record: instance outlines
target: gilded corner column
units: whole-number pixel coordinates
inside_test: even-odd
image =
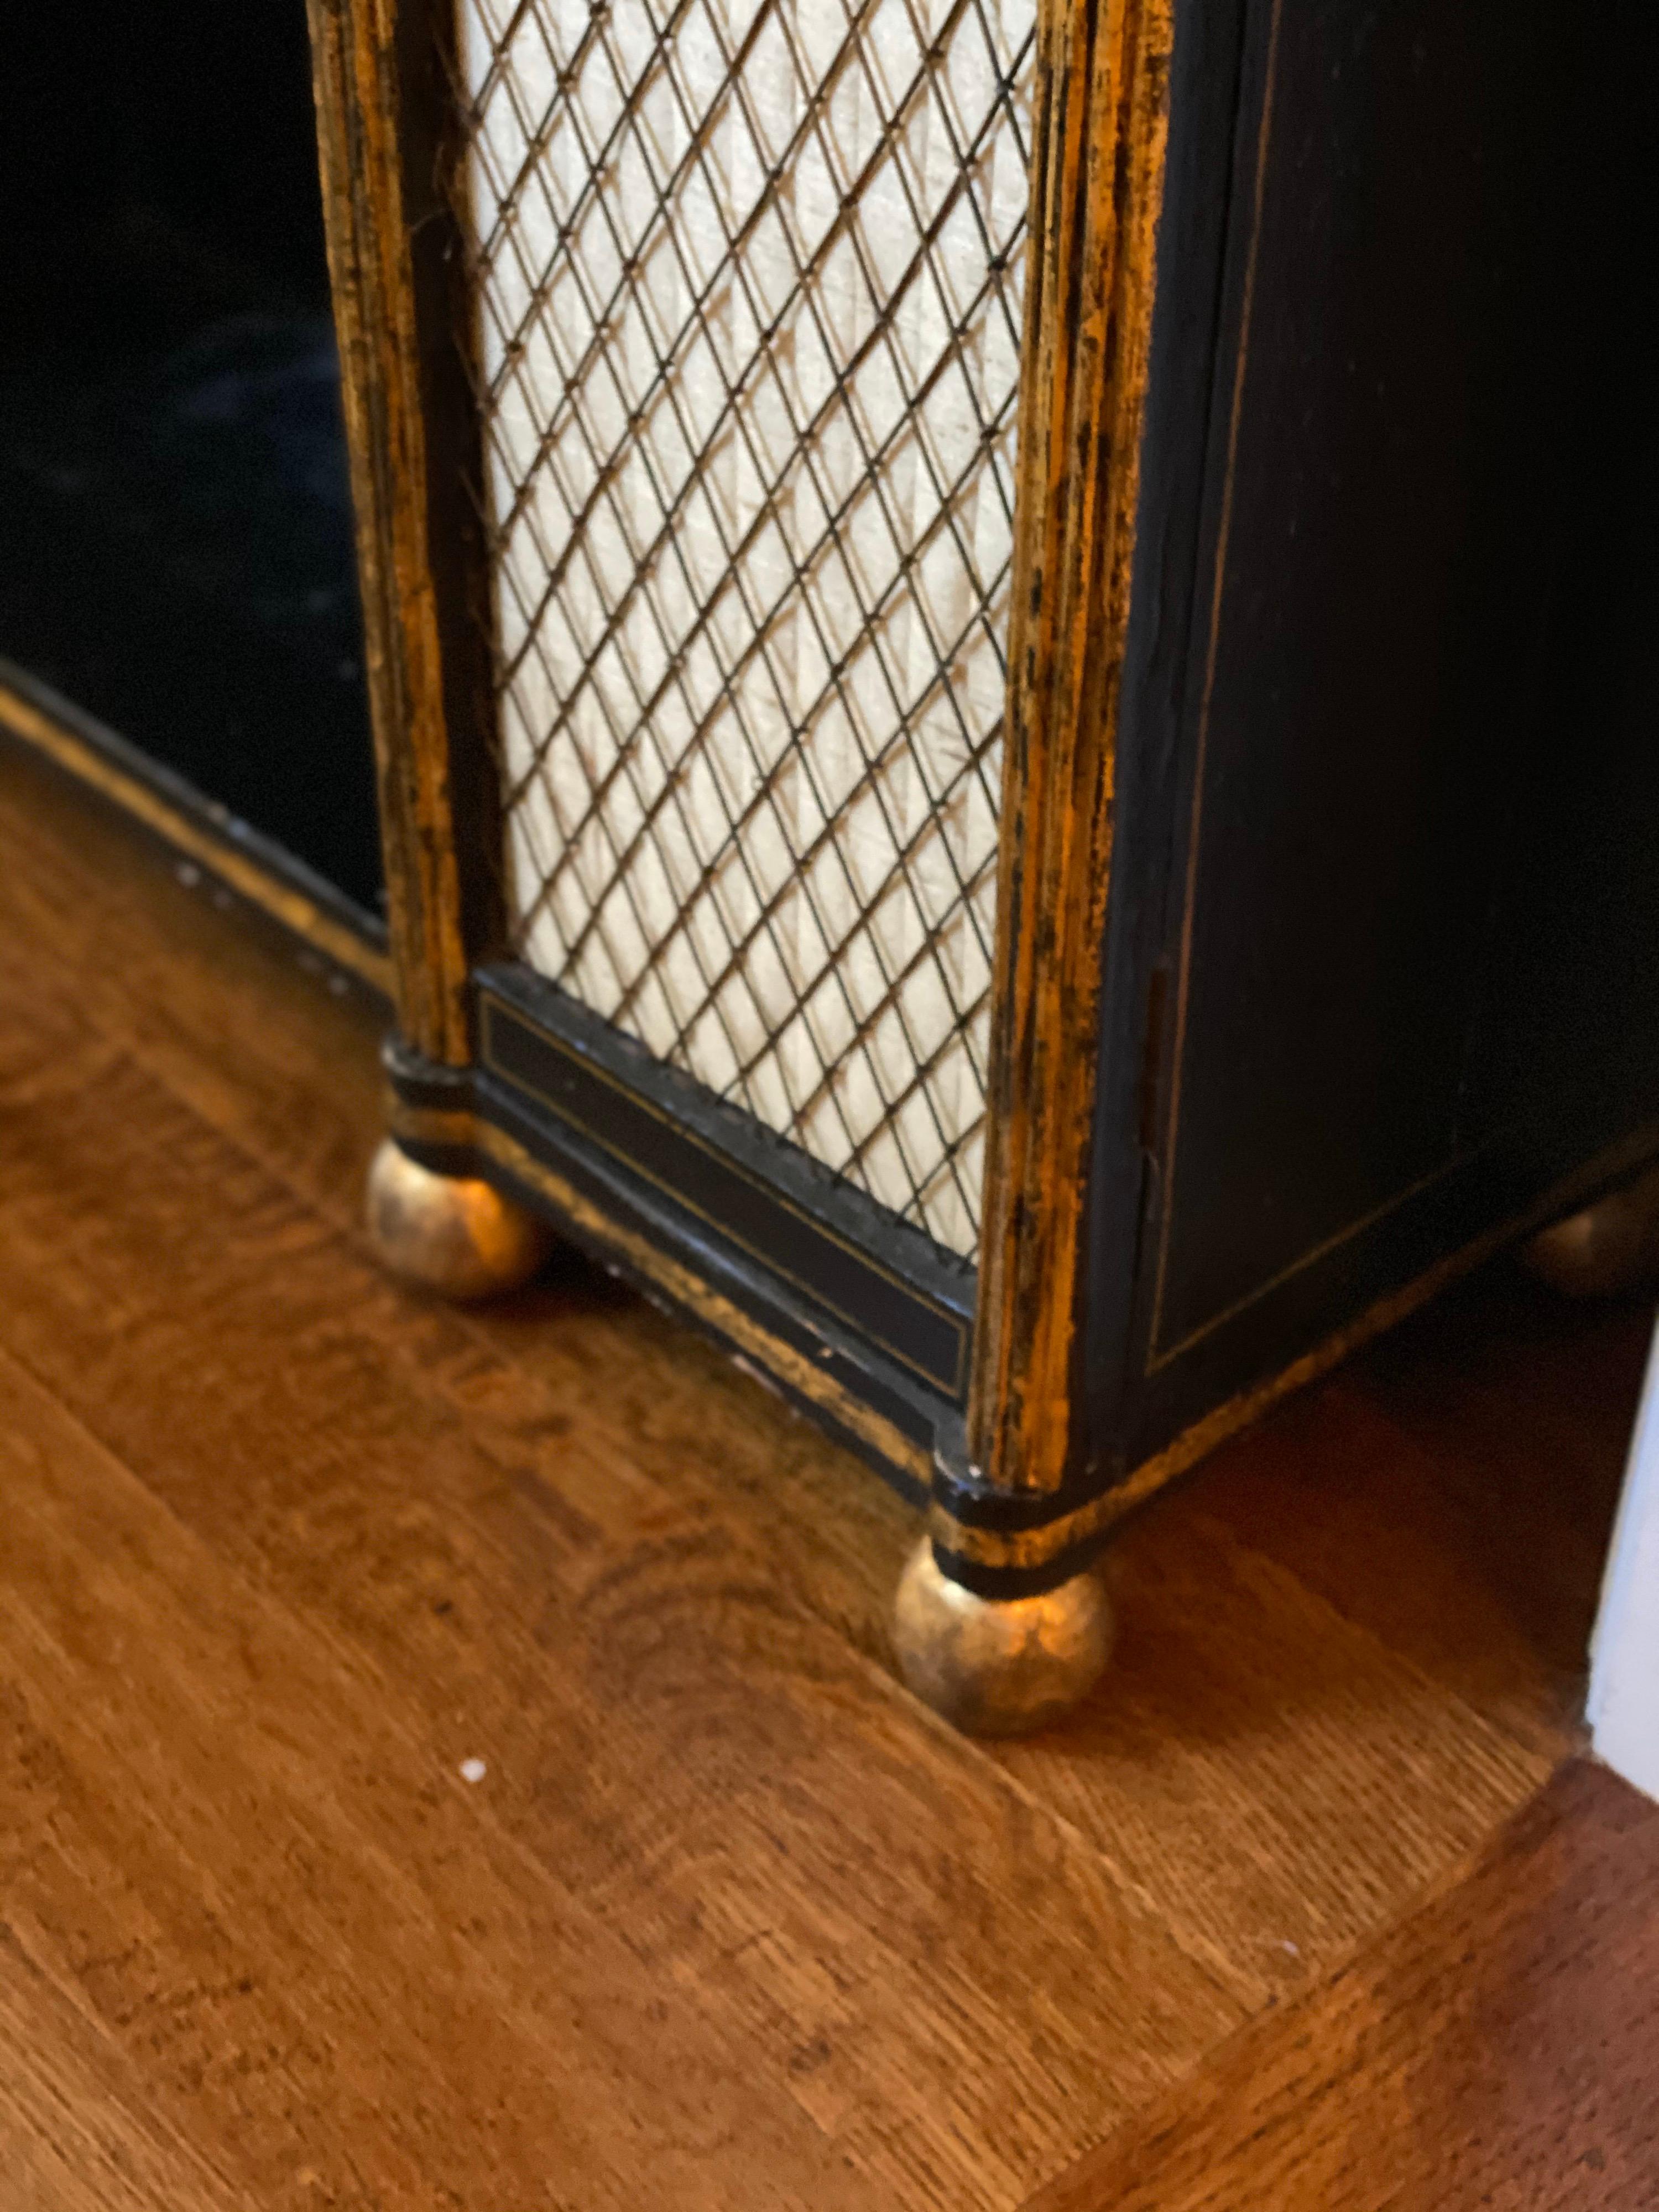
[[[1087,1164],[1093,1109],[1119,698],[1128,617],[1167,119],[1172,0],[1042,0],[1039,19],[1027,323],[1023,364],[986,1196],[967,1443],[968,1480],[993,1492],[1036,1497],[1061,1489],[1076,1455],[1077,1362]]]

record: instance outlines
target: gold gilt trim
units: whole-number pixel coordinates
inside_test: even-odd
[[[411,1106],[393,1095],[388,1115],[392,1135],[422,1146],[468,1150],[489,1161],[516,1182],[535,1192],[579,1231],[608,1250],[790,1389],[823,1408],[840,1426],[925,1488],[931,1479],[932,1463],[927,1450],[697,1275],[659,1250],[649,1239],[626,1228],[507,1133],[468,1110]]]
[[[877,1344],[895,1362],[934,1389],[960,1393],[970,1327],[964,1317],[885,1264],[880,1258],[713,1144],[688,1122],[676,1120],[645,1095],[623,1082],[591,1055],[580,1054],[515,1009],[486,996],[482,1002],[480,1065],[556,1116],[560,1108],[545,1092],[495,1057],[495,1024],[498,1017],[513,1023],[666,1129],[684,1145],[702,1153],[817,1237],[846,1252],[872,1275],[878,1276],[955,1332],[957,1346],[954,1371],[949,1382],[901,1346],[878,1334],[871,1324],[803,1279],[776,1255],[764,1251],[696,1200],[688,1189],[655,1172],[642,1160],[578,1115],[566,1115],[592,1144],[764,1268]]]
[[[420,331],[404,196],[405,68],[412,36],[400,37],[398,0],[308,0],[325,222],[350,466],[386,889],[393,992],[400,1033],[433,1061],[461,1066],[471,1058],[468,953],[463,927],[437,589],[428,537],[428,451]],[[416,41],[424,25],[416,6],[412,37]]]
[[[0,683],[0,726],[81,783],[95,791],[328,958],[384,996],[391,995],[392,974],[389,957],[225,835],[217,832],[101,751],[98,746]]]
[[[1279,1401],[1330,1371],[1352,1352],[1393,1327],[1498,1251],[1594,1195],[1599,1188],[1633,1173],[1659,1150],[1659,1124],[1653,1124],[1609,1148],[1525,1211],[1438,1261],[1406,1286],[1386,1296],[1277,1375],[1239,1393],[1197,1422],[1103,1495],[1038,1528],[1006,1532],[967,1526],[936,1502],[930,1509],[930,1532],[942,1548],[986,1568],[1036,1569],[1084,1544],[1100,1540],[1167,1486],[1232,1437],[1260,1420]]]
[[[1021,1494],[1059,1489],[1076,1457],[1075,1352],[1082,1285],[1083,1197],[1093,1110],[1117,718],[1127,627],[1167,125],[1171,0],[1041,0],[1036,76],[1027,323],[1024,341],[985,1210],[969,1430],[970,1460],[990,1486]]]

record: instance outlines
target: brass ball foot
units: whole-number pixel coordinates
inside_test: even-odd
[[[1550,1225],[1521,1247],[1520,1258],[1530,1273],[1559,1292],[1577,1297],[1615,1296],[1637,1288],[1659,1277],[1659,1169],[1653,1169],[1625,1188],[1614,1190],[1593,1205]]]
[[[444,1176],[417,1164],[389,1137],[378,1148],[369,1170],[367,1188],[368,1230],[386,1268],[401,1281],[456,1301],[472,1301],[507,1291],[526,1281],[547,1259],[556,1238],[550,1228],[480,1178]]]
[[[961,1731],[982,1737],[1030,1734],[1060,1717],[1084,1696],[1102,1674],[1110,1654],[1115,1626],[1105,1589],[1094,1573],[1085,1572],[1037,1596],[1001,1601],[985,1599],[950,1579],[938,1566],[930,1539],[924,1537],[909,1558],[898,1586],[894,1640],[903,1677],[912,1691]]]

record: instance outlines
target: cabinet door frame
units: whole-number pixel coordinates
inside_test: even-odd
[[[470,328],[456,185],[464,152],[450,110],[457,37],[453,0],[310,0],[324,187],[357,514],[399,1041],[392,1058],[397,1133],[434,1164],[471,1161],[529,1191],[579,1233],[749,1353],[903,1481],[933,1492],[936,1540],[979,1579],[1011,1570],[1041,1579],[1042,1528],[1072,1506],[1079,1472],[1083,1310],[1117,708],[1127,629],[1167,110],[1172,0],[1042,0],[1037,18],[1026,320],[1023,360],[986,1187],[977,1274],[954,1309],[973,1316],[971,1371],[933,1408],[933,1445],[893,1431],[780,1340],[779,1316],[743,1317],[730,1280],[699,1272],[643,1218],[621,1226],[600,1194],[535,1168],[471,1079],[492,1000],[486,979],[504,944],[499,819],[483,635],[482,462],[462,335]]]

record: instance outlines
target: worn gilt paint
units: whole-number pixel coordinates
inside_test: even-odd
[[[391,993],[390,964],[385,954],[286,878],[264,865],[228,833],[222,833],[169,799],[143,775],[129,770],[68,724],[43,711],[7,684],[0,681],[0,730],[27,746],[85,787],[95,791],[178,851],[198,863],[250,903],[269,915],[333,963],[385,996]]]
[[[970,1455],[984,1480],[1007,1489],[1049,1491],[1061,1483],[1073,1447],[1085,1174],[1094,1100],[1102,945],[1111,841],[1114,748],[1129,598],[1166,127],[1171,0],[1044,0],[1039,27],[1027,331],[1024,342],[988,1175],[969,1432]]]
[[[431,1060],[458,1066],[470,1059],[467,970],[450,774],[440,622],[428,535],[428,447],[414,283],[406,222],[399,123],[403,113],[395,0],[308,0],[327,239],[352,474],[397,1013],[401,1034]]]
[[[1028,320],[1022,369],[1021,442],[986,1212],[970,1430],[974,1458],[992,1483],[1024,1490],[1057,1487],[1072,1450],[1085,1164],[1093,1101],[1101,951],[1110,842],[1113,746],[1128,602],[1164,142],[1172,0],[1043,0],[1036,70]],[[309,0],[317,74],[323,174],[354,473],[399,1028],[417,1050],[451,1066],[470,1058],[466,942],[445,710],[442,625],[429,532],[428,418],[409,234],[397,0]]]

